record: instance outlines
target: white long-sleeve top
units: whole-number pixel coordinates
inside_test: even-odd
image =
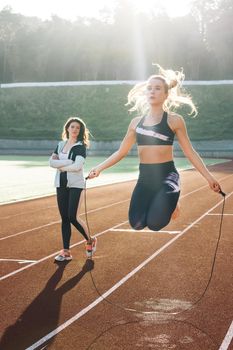
[[[73,145],[68,154],[62,153],[62,149],[63,149],[66,143],[65,141],[60,141],[54,153],[58,155],[59,159],[53,159],[51,155],[49,161],[49,165],[57,170],[55,178],[55,187],[60,187],[60,176],[61,172],[67,172],[67,187],[84,188],[85,182],[83,171],[83,167],[85,162],[86,154],[86,148],[84,144],[80,141]]]

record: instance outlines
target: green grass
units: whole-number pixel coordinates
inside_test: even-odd
[[[127,101],[127,95],[132,86],[126,85],[110,85],[108,86],[87,86],[65,87],[51,87],[0,89],[0,138],[11,139],[44,139],[59,140],[64,121],[71,115],[79,115],[84,119],[93,136],[95,141],[102,141],[121,140],[132,117],[127,111],[125,104]],[[180,112],[185,118],[191,140],[233,140],[233,85],[223,85],[221,86],[187,86],[186,91],[191,94],[195,103],[197,104],[199,112],[198,116],[194,118],[188,116],[188,109],[181,109]]]

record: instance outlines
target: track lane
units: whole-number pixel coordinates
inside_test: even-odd
[[[118,267],[117,270],[118,271],[119,271]],[[143,250],[145,250],[144,248]],[[145,241],[145,240],[144,239],[144,241]],[[121,260],[121,259],[120,258],[120,260]],[[112,277],[112,274],[111,275]]]
[[[62,332],[62,334],[59,334],[49,348],[58,349],[59,349],[61,345],[60,341],[63,339],[63,345],[66,338],[66,343],[68,347],[73,346],[73,350],[77,348],[75,347],[77,344],[81,344],[80,350],[83,345],[87,346],[86,345],[87,341],[85,337],[83,338],[82,337],[82,333],[84,336],[87,331],[89,332],[87,333],[92,335],[94,339],[98,333],[100,327],[99,326],[99,316],[100,314],[102,319],[103,317],[103,323],[106,330],[106,325],[109,325],[108,326],[116,321],[117,322],[125,321],[125,317],[123,317],[122,319],[122,312],[119,312],[115,310],[113,312],[112,307],[108,308],[108,305],[102,305],[97,307],[93,315],[91,311],[91,315],[85,315],[82,319],[81,325],[80,326],[76,323],[70,327],[65,331]],[[14,280],[14,284],[16,287],[18,283],[21,279],[24,280],[20,284],[21,290],[20,288],[18,289],[23,291],[23,301],[20,301],[20,298],[16,299],[21,306],[21,315],[29,315],[26,313],[24,313],[23,308],[27,305],[31,306],[30,305],[33,304],[33,300],[39,300],[35,297],[41,295],[40,294],[40,291],[43,290],[43,284],[41,280],[40,283],[40,288],[38,285],[39,281],[37,281],[38,278],[44,280],[42,281],[47,281],[49,280],[49,276],[51,277],[53,270],[50,265],[50,263],[48,267],[48,262],[43,262],[37,266],[41,266],[38,270],[34,270],[35,268],[34,266],[31,272],[30,269],[27,270],[27,276],[25,275],[26,271],[24,272],[22,277],[18,276],[17,275],[17,279],[15,275]],[[82,303],[79,299],[83,297],[83,296],[87,294],[88,296],[89,290],[86,294],[86,289],[90,289],[91,290],[93,286],[87,283],[85,286],[83,284],[81,288],[81,283],[87,282],[87,274],[85,273],[82,277],[78,284],[76,283],[75,287],[72,288],[72,292],[74,288],[76,292],[77,293],[79,297],[78,301],[74,296],[72,300],[67,300],[71,298],[67,295],[71,293],[71,291],[71,290],[66,293],[69,293],[65,296],[66,292],[63,296],[63,298],[67,299],[64,303],[60,309],[59,320],[59,325],[63,318],[64,319],[65,319],[69,313],[69,310],[71,315],[71,307],[77,306],[78,308],[81,307]],[[109,250],[108,241],[109,239],[109,243],[115,242],[116,238],[115,236],[108,233],[106,237],[106,239],[104,235],[100,240],[99,238],[99,244],[100,246],[98,250],[105,251],[107,255],[107,260],[109,260],[108,258]],[[124,262],[131,263],[135,264],[134,257],[129,258],[127,253],[123,252],[122,251],[123,256],[118,259],[122,261],[122,266],[120,266],[117,270],[124,269],[125,269]],[[209,201],[208,200],[206,204],[203,203],[202,205],[201,201],[202,197],[200,199],[198,195],[195,201],[196,205],[198,202],[198,206],[197,211],[195,207],[195,209],[192,213],[195,217],[198,213],[200,209],[201,212],[203,208],[208,207],[209,203]],[[142,249],[143,246],[143,250],[151,249],[151,248],[150,244],[146,249],[147,244],[143,243],[145,240],[146,236],[142,236],[141,239],[137,232],[138,248]],[[82,257],[78,257],[78,253],[76,257],[80,259],[79,260],[75,259],[75,261],[71,264],[75,263],[79,268],[78,273],[74,274],[74,269],[70,266],[72,265],[68,265],[67,268],[71,269],[73,274],[71,279],[81,272],[82,268],[82,266],[80,265]],[[29,286],[30,291],[32,292],[32,296],[36,298],[33,299],[33,297],[31,299],[30,293],[25,295],[24,287],[22,286],[25,286],[25,281],[30,281]],[[165,239],[165,235],[157,234],[152,237],[152,241],[150,243],[149,241],[150,237],[149,240],[147,237],[148,243],[152,244],[155,236],[157,241],[161,240],[160,239],[159,236],[161,235],[162,239]],[[116,241],[122,241],[122,243],[126,242],[127,244],[128,235],[123,234],[122,237],[118,237]],[[99,259],[97,253],[96,259],[96,263],[94,272],[98,271],[97,270],[96,267],[102,259],[100,255]],[[232,187],[231,184],[230,180],[226,181],[226,188],[228,192]],[[109,275],[111,278],[111,266],[109,266],[109,273],[104,276],[104,280],[108,280]],[[220,197],[216,196],[213,192],[213,194],[211,194],[211,200],[209,199],[212,204],[214,199],[215,202],[215,200]],[[186,209],[190,209],[190,206],[184,205],[183,209],[184,211],[182,215],[182,216],[187,214]],[[187,227],[187,224],[190,223],[188,218],[187,216],[187,221],[185,225],[180,218],[181,222],[180,223],[182,227]],[[108,310],[106,315],[102,315],[99,311],[99,310],[103,310],[102,309]],[[226,331],[226,322],[230,320],[226,319],[222,323],[223,327]],[[193,190],[198,184],[197,178],[195,182],[194,181],[195,187],[193,184],[192,186]],[[64,281],[67,281],[69,277],[66,274],[64,277],[64,271],[63,273]],[[6,290],[9,290],[12,282],[9,278],[9,284],[8,289],[6,286]],[[85,323],[85,321],[83,324],[83,319],[85,318],[88,317],[89,321],[89,322]],[[20,313],[18,308],[18,312],[14,313],[17,321],[17,315],[19,316]],[[67,336],[63,336],[68,333],[69,342],[68,343],[70,344],[67,344]],[[98,220],[98,215],[92,217],[94,220]],[[100,270],[100,274],[105,268],[105,263],[104,265]],[[94,324],[90,321],[89,316],[90,316],[92,320],[95,320]],[[178,225],[178,221],[177,221],[173,223],[176,227]],[[116,264],[114,266],[114,261],[112,261],[112,267],[113,265],[116,270]],[[76,331],[72,332],[73,326],[75,327]],[[15,300],[14,293],[11,295],[14,301],[14,298]],[[160,264],[162,269],[163,269],[165,265]],[[185,201],[184,204],[190,202],[190,197],[188,202]],[[17,302],[14,304],[16,308],[17,310]],[[148,326],[146,329],[148,329],[148,333],[149,331],[150,326]],[[118,336],[122,334],[118,332],[117,332]],[[32,334],[36,333],[33,329]],[[135,248],[136,252],[137,250],[137,245]],[[81,262],[85,263],[85,259]],[[228,301],[224,298],[224,302]],[[215,323],[213,323],[214,327],[216,327]],[[81,334],[81,336],[77,336],[77,334]],[[201,334],[198,335],[197,333],[197,339],[200,335]],[[160,241],[159,244],[162,244],[162,241]],[[122,327],[127,329],[127,326]],[[224,175],[221,173],[219,173],[219,175]],[[190,180],[190,173],[188,177]],[[13,328],[13,330],[16,330],[17,326],[16,328]],[[40,303],[38,304],[37,302],[37,306],[41,304]],[[122,214],[124,212],[124,208],[123,207],[123,211]],[[45,271],[47,271],[47,276],[45,272]],[[80,328],[81,326],[81,331],[79,332]],[[82,338],[84,340],[84,342],[82,342]],[[84,346],[83,349],[87,349]],[[99,349],[103,350],[102,349],[101,346]],[[191,350],[193,348],[187,348]],[[120,233],[116,234],[119,236]],[[16,324],[15,325],[18,323],[15,320]],[[89,329],[91,328],[93,324],[93,328]],[[145,244],[145,247],[142,245]],[[72,293],[73,296],[75,293]],[[25,316],[22,317],[25,319]],[[229,322],[228,323],[228,328],[229,326]],[[214,218],[210,218],[211,220]],[[224,221],[225,223],[225,219],[224,217]],[[168,237],[169,239],[172,237]],[[112,246],[110,243],[110,247]],[[123,248],[124,250],[124,246],[123,244]],[[106,258],[105,256],[103,260]],[[91,295],[92,299],[93,295]],[[69,306],[70,304],[71,302],[71,306]],[[128,319],[129,316],[126,317]],[[230,212],[230,209],[226,209],[229,210]],[[94,348],[97,349],[98,347]],[[115,256],[114,253],[113,256]],[[51,266],[54,267],[54,265]],[[7,301],[6,304],[8,304]],[[97,315],[94,314],[97,313]],[[97,346],[99,346],[98,343]],[[118,213],[113,213],[116,214]],[[76,252],[76,247],[75,250]],[[116,255],[117,257],[117,252]],[[80,291],[79,289],[80,286]],[[9,302],[10,304],[10,299]],[[126,332],[128,335],[127,331]],[[31,304],[30,303],[31,300]]]
[[[129,291],[129,290],[134,293],[135,289],[135,287],[139,288],[139,291],[138,296],[142,296],[145,291],[145,289],[148,290],[149,286],[144,283],[144,276],[145,270],[143,270],[143,276],[137,276],[140,281],[140,285],[136,284],[136,287],[135,285],[135,281],[131,281],[134,279],[130,279],[130,283],[132,283],[134,289],[130,288],[130,286],[126,287],[124,284],[123,290],[119,290],[115,293],[114,294],[115,299],[116,297],[115,303],[117,299],[118,300],[123,300],[125,296],[127,298],[128,295],[127,290]],[[211,337],[209,336],[207,337],[205,332],[200,332],[198,325],[197,325],[192,328],[195,330],[195,333],[198,329],[197,336],[196,334],[194,338],[193,332],[192,335],[193,339],[200,337],[200,334],[202,337],[204,333],[205,338],[205,342],[203,338],[201,341],[202,346],[201,349],[210,349],[211,344],[213,344],[213,341],[210,342]],[[165,282],[164,280],[166,286],[165,291],[167,293],[172,292],[173,297],[178,295],[179,290],[186,290],[187,292],[187,288],[180,288],[180,285],[174,292],[174,286],[176,281],[170,281],[170,287],[168,287],[167,282],[168,278],[163,276],[165,278]],[[143,319],[143,322],[148,321],[148,318],[151,322],[151,317],[153,322],[155,321],[156,325],[157,325],[161,323],[161,319],[159,319],[153,318],[153,315],[146,316],[142,315]],[[154,271],[154,267],[158,269],[162,265],[163,266],[167,264],[163,262],[161,264],[157,261],[152,261],[152,264],[155,263],[155,266],[152,266],[152,270]],[[187,271],[187,273],[183,278],[183,282],[187,283],[190,289],[190,284],[188,279],[187,278],[188,275],[189,277],[190,271]],[[190,346],[186,349],[197,349],[197,344],[195,340],[194,344],[188,345]],[[170,257],[168,256],[174,256],[170,254],[167,255],[166,253],[161,256],[164,261],[165,260]],[[180,339],[184,338],[179,324],[179,330],[178,335]],[[174,305],[172,305],[173,298],[170,297],[172,296],[168,294],[169,298],[171,298],[170,302],[170,306],[173,311]],[[80,343],[78,341],[76,336],[76,346],[77,346],[81,349],[85,349],[85,347],[80,347]],[[57,349],[57,340],[55,340],[55,344],[51,347],[53,349]],[[198,289],[203,288],[198,282],[198,279],[196,278]],[[186,301],[185,305],[182,306],[186,307],[190,304]],[[83,313],[78,313],[77,318],[83,315]],[[155,271],[155,275],[159,275],[159,270]],[[68,324],[72,323],[75,320],[71,319],[73,320],[68,321]],[[177,249],[176,245],[172,246],[172,249]],[[130,344],[129,342],[128,345],[127,349],[131,349]],[[201,277],[202,280],[203,276],[203,275],[199,273],[199,278]],[[118,347],[122,344],[119,345],[119,333],[118,335]],[[160,310],[164,303],[160,303]],[[99,275],[99,274],[96,270],[97,269],[94,270],[97,275]],[[113,307],[115,313],[115,305],[110,306]],[[188,261],[189,262],[187,255],[185,255],[185,257]],[[119,266],[118,266],[114,269],[119,270]],[[194,233],[194,238],[198,236]],[[96,319],[92,314],[92,319],[93,317],[95,321]],[[165,322],[164,318],[162,321],[164,327],[164,320]],[[164,288],[163,286],[162,291],[164,294]],[[62,330],[59,327],[57,331],[58,331]],[[157,291],[156,295],[159,295],[158,290]],[[171,324],[170,323],[168,329],[170,329]],[[178,251],[180,251],[180,247],[178,247]],[[140,286],[143,286],[143,288],[140,289]],[[148,296],[147,294],[146,299],[147,301]],[[181,306],[182,302],[178,305]],[[124,288],[127,288],[125,292]],[[30,348],[34,350],[34,347]],[[98,347],[99,350],[102,347]],[[186,321],[183,325],[187,323]],[[60,333],[58,337],[59,339],[60,335]],[[64,335],[62,337],[64,340]],[[187,244],[190,246],[190,243]],[[146,281],[148,279],[146,278],[145,278]],[[116,309],[119,311],[119,308]],[[82,325],[84,324],[81,321]],[[193,238],[191,238],[192,242]],[[166,306],[167,308],[167,304],[166,302]],[[120,309],[121,311],[122,313],[122,309]],[[190,336],[189,334],[189,338],[191,338]],[[184,265],[187,266],[187,264]],[[124,306],[127,307],[127,305]],[[69,330],[66,331],[69,332]],[[181,240],[180,243],[181,245]],[[139,274],[141,273],[140,271]],[[150,276],[150,271],[149,274]],[[192,292],[193,294],[193,289]],[[139,299],[134,299],[137,300]],[[95,309],[94,312],[95,314]],[[124,309],[123,312],[124,314]],[[67,325],[66,323],[65,326]]]
[[[4,217],[0,221],[1,226],[0,233],[0,238],[22,231],[33,229],[39,226],[48,224],[52,222],[60,221],[60,219],[56,203],[56,197],[54,196],[49,198],[32,200],[26,203],[21,203],[3,206],[1,208],[1,213],[4,212]],[[105,207],[107,205],[113,205],[117,202],[123,201],[130,197],[135,181],[131,181],[128,183],[120,183],[112,186],[108,185],[101,187],[88,189],[87,199],[88,201],[88,210],[91,211],[101,207]],[[84,213],[84,204],[81,207],[81,213]],[[31,211],[35,208],[34,212]]]
[[[61,236],[56,234],[60,229],[60,223],[50,224],[41,227],[30,232],[26,232],[24,237],[18,236],[13,237],[14,241],[13,246],[9,244],[7,240],[1,242],[0,254],[4,258],[10,258],[32,260],[41,260],[49,252],[49,256],[52,256],[55,246],[59,252]],[[115,225],[118,221],[118,215],[122,215],[125,221],[127,218],[129,200],[122,200],[122,201],[113,203],[106,205],[101,208],[96,208],[88,210],[88,220],[89,218],[91,232],[100,232],[110,225],[112,225],[112,219]],[[183,226],[182,222],[184,214],[187,218],[189,214],[188,206],[184,205],[182,211],[183,213],[181,217],[167,226],[168,230],[174,231],[181,230]],[[193,195],[198,199],[199,193],[203,191],[203,186],[202,186],[181,195],[181,204],[186,197]],[[13,271],[15,266],[12,264],[0,264],[1,268],[0,271],[3,276]],[[74,230],[71,241],[72,245],[77,244],[81,244],[83,238]],[[219,196],[210,192],[209,200],[216,200]],[[193,214],[199,215],[203,207],[199,205],[194,208],[198,210],[196,214],[193,210]],[[120,208],[115,216],[112,214],[112,210],[119,206],[120,203]],[[102,223],[99,219],[100,212],[104,215],[105,219]],[[224,182],[231,179],[231,176],[223,176]],[[7,267],[6,274],[3,270]],[[47,244],[41,244],[45,240]],[[206,190],[206,184],[204,188]]]
[[[146,315],[136,314],[136,318],[123,310],[105,303],[99,305],[91,314],[87,313],[80,322],[76,322],[57,336],[47,348],[52,349],[57,349],[65,339],[69,339],[67,346],[74,344],[82,349],[88,349],[84,345],[87,339],[81,330],[89,326],[89,335],[93,335],[91,330],[98,328],[100,336],[90,349],[133,349],[136,343],[141,345],[144,350],[147,343],[149,349],[153,344],[162,345],[159,341],[163,337],[166,344],[170,344],[172,349],[175,344],[180,349],[196,350],[217,349],[226,331],[226,325],[231,321],[232,299],[229,304],[230,288],[232,280],[230,270],[224,284],[218,289],[219,283],[218,278],[229,264],[226,256],[222,257],[221,250],[227,253],[228,244],[221,246],[220,254],[222,258],[218,263],[210,288],[195,310],[189,311],[188,320],[171,320],[153,315]],[[112,302],[123,301],[129,297],[129,291],[137,301],[144,296],[145,300],[154,301],[157,310],[170,307],[171,312],[177,306],[185,308],[191,304],[182,296],[181,300],[173,299],[184,292],[186,296],[188,288],[191,293],[190,297],[196,294],[199,296],[208,279],[211,262],[211,255],[209,261],[205,261],[206,254],[200,253],[201,246],[204,253],[206,249],[213,252],[215,247],[217,231],[213,239],[213,231],[216,227],[216,222],[206,222],[210,219],[207,215],[203,219],[204,227],[209,226],[209,232],[194,226],[188,236],[182,237],[177,244],[171,246],[172,253],[167,251],[156,260],[152,261],[150,270],[159,277],[156,281],[157,288],[154,292],[156,296],[161,296],[158,300],[151,300],[151,296],[144,294],[150,287],[147,282],[151,279],[151,271],[138,272],[143,276],[137,276],[140,285],[131,279],[128,286],[125,285],[115,293]],[[179,275],[179,281],[177,281],[177,271],[170,271],[169,276],[173,275],[173,280],[169,279],[165,272],[160,273],[161,266],[181,266],[182,261],[183,276]],[[190,255],[180,253],[186,247],[190,249],[191,243],[199,236],[203,238],[201,242],[197,242],[199,246],[194,248],[191,253],[197,253],[190,265]],[[115,327],[109,327],[109,321],[105,316],[105,331],[108,327],[111,331],[101,334],[104,331],[97,320],[99,314],[104,318],[103,314],[111,315],[115,323]],[[228,223],[223,234],[231,238]],[[190,282],[190,275],[196,283],[197,290],[193,290],[193,286]],[[228,308],[225,313],[219,311],[227,304]],[[174,265],[174,257],[179,260]],[[95,275],[101,275],[94,269]],[[200,254],[204,255],[200,262]],[[210,245],[208,249],[206,242]],[[134,333],[139,334],[137,338]],[[186,287],[181,285],[185,283]],[[113,341],[115,337],[115,346]]]

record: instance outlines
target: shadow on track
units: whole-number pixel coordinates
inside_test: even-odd
[[[31,345],[50,332],[57,328],[62,300],[63,296],[69,291],[77,285],[87,272],[91,271],[94,267],[94,262],[87,259],[80,272],[69,280],[64,283],[63,285],[56,289],[56,287],[61,279],[66,266],[69,262],[56,264],[58,267],[46,284],[44,288],[19,317],[15,323],[6,329],[0,341],[0,349],[9,350],[17,349],[18,350],[23,350]]]

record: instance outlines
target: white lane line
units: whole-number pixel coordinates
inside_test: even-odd
[[[60,219],[59,221],[55,221],[44,225],[39,226],[34,228],[19,232],[15,234],[0,238],[0,241],[3,240],[17,236],[28,232],[35,231],[38,229],[59,223],[61,222]],[[122,201],[121,201],[113,203],[109,205],[94,209],[88,211],[87,214],[98,211],[104,209],[108,208],[115,205],[121,204],[130,200],[130,198],[127,199]],[[180,199],[184,198],[207,187],[210,185],[204,185],[192,191],[180,196]],[[228,175],[218,180],[221,181],[233,176],[233,174],[229,175]],[[85,215],[85,213],[82,213],[81,216]]]
[[[111,204],[109,205],[103,206],[99,208],[94,209],[87,211],[88,214],[94,212],[104,209],[120,204],[124,203],[130,200],[131,199],[127,199],[125,200],[119,201]],[[85,213],[80,214],[83,215],[85,215]]]
[[[180,199],[185,197],[189,195],[199,191],[200,190],[204,189],[205,188],[210,186],[208,185],[204,185],[200,187],[195,190],[192,191],[187,193],[187,194],[180,196]],[[228,175],[224,177],[223,177],[218,180],[219,182],[224,180],[228,178],[233,176],[233,174],[229,174],[231,175]]]
[[[1,281],[10,277],[24,270],[40,263],[53,257],[59,253],[61,251],[56,251],[56,252],[49,255],[28,265],[14,271],[8,274],[1,277],[0,276],[0,281]],[[109,231],[109,228],[101,232],[94,235],[95,236],[97,237],[100,236],[105,233]],[[84,240],[81,241],[76,243],[72,245],[71,244],[71,248],[82,244],[86,241]],[[112,227],[113,228],[115,228],[122,225],[126,224],[129,221],[125,221]]]
[[[148,232],[152,234],[165,233],[173,234],[177,234],[181,232],[182,231],[170,231],[166,230],[154,231],[146,229],[141,230],[139,231],[140,230],[128,229],[112,229],[108,231],[119,232],[130,232],[139,233]]]
[[[79,312],[74,316],[62,324],[54,330],[30,346],[25,350],[32,350],[43,344],[50,339],[76,321],[88,312],[105,299],[133,276],[144,267],[152,260],[161,253],[172,244],[182,236],[192,227],[204,218],[210,211],[214,210],[217,206],[221,204],[223,200],[222,200],[211,208],[183,230],[182,232],[173,238],[156,251],[149,257],[114,285],[108,290],[99,297],[93,302]],[[228,195],[228,196],[232,195],[233,191]]]
[[[4,216],[0,217],[0,220],[4,220],[14,218],[17,216],[25,215],[25,211],[23,212],[19,212],[19,213],[6,216]],[[26,211],[28,215],[29,214],[34,213],[41,212],[41,209],[37,209],[33,210],[28,210]],[[52,206],[43,207],[43,210],[46,211],[52,208],[57,208],[57,205],[50,205]],[[9,204],[17,203],[21,202],[19,201],[15,202],[10,202]],[[35,199],[39,199],[44,197],[40,197],[39,198],[35,198]],[[51,195],[54,196],[55,196],[55,194]],[[1,207],[1,202],[0,205]]]
[[[25,214],[21,212],[21,213],[8,216],[2,217],[0,217],[0,220],[5,219],[11,219],[13,217],[23,215]],[[41,211],[40,209],[36,210],[27,211],[27,215],[29,213],[35,213]],[[116,204],[116,203],[112,203],[112,204],[105,206],[101,207],[101,209],[107,208],[112,206]],[[49,206],[45,208],[45,210],[53,208],[57,208],[57,205],[52,205],[54,206]],[[95,209],[93,209],[89,211],[90,213],[99,210],[99,208]],[[118,202],[117,201],[117,204],[125,202],[129,200],[129,199],[125,200],[122,201]],[[83,215],[86,213],[82,213],[79,215]]]
[[[12,276],[24,270],[48,259],[54,256],[60,252],[58,251],[54,253],[41,259],[34,263],[28,265],[20,269],[18,269],[8,274],[1,277],[0,276],[0,281]],[[128,223],[128,221],[126,221],[122,223],[112,227],[112,228],[107,229],[96,235],[100,235],[106,232],[107,232],[112,229],[120,226],[126,223]],[[71,246],[71,248],[81,244],[85,241],[84,240],[82,241],[77,243]],[[210,210],[210,211],[214,209],[224,200],[222,200],[211,209]],[[185,195],[185,196],[190,195],[188,194],[198,191],[196,190]],[[231,194],[228,194],[225,198],[227,199]],[[233,176],[232,174],[231,176]],[[204,187],[206,187],[205,185]]]
[[[207,215],[211,216],[220,216],[223,214],[219,213],[211,213]],[[233,214],[229,213],[225,213],[222,215],[227,216],[233,216]]]
[[[25,263],[29,263],[36,262],[36,260],[32,260],[18,259],[9,259],[5,258],[7,259],[1,259],[0,257],[0,261],[8,261],[6,262],[10,261],[13,262],[17,262],[21,264]]]
[[[227,350],[233,338],[233,320],[224,339],[219,349],[220,350]]]
[[[52,225],[57,224],[61,222],[61,220],[57,221],[56,221],[43,225],[30,229],[16,233],[15,234],[0,238],[0,241],[3,240],[10,238],[26,233],[33,231],[35,231],[39,229],[47,227]],[[124,200],[117,202],[113,203],[109,205],[94,209],[88,211],[87,214],[111,207],[112,206],[124,203],[125,202],[129,201],[129,199],[125,200]],[[86,215],[85,214],[85,213],[80,214],[80,216]]]
[[[42,228],[48,227],[55,224],[62,222],[60,220],[58,221],[50,222],[50,223],[43,225],[30,229],[16,233],[15,234],[0,238],[0,241],[10,238],[26,233],[30,232],[35,231]]]

